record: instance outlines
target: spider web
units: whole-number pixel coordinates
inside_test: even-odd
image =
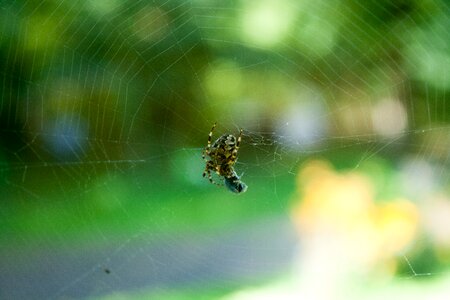
[[[449,4],[444,1],[370,1],[364,4],[354,1],[166,1],[0,1],[0,90],[0,184],[1,194],[0,299],[139,297],[160,299],[214,297],[288,273],[296,253],[302,252],[301,239],[291,219],[292,203],[296,203],[296,179],[300,170],[312,160],[328,161],[338,173],[352,172],[369,177],[379,199],[407,198],[427,220],[408,247],[397,253],[397,277],[409,284],[425,276],[437,282],[448,277],[448,245],[446,240],[449,193],[450,100]],[[213,122],[217,122],[215,138],[226,132],[237,134],[243,128],[243,138],[235,169],[250,189],[239,197],[202,179],[204,165],[200,155]]]

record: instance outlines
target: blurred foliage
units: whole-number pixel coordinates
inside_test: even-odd
[[[450,83],[445,73],[449,69],[450,55],[449,17],[447,3],[440,1],[347,1],[267,1],[229,1],[225,3],[214,1],[137,1],[17,1],[2,4],[0,58],[2,73],[1,116],[3,149],[8,155],[27,145],[37,133],[39,140],[55,126],[64,125],[63,133],[101,143],[110,159],[129,155],[129,151],[106,145],[108,141],[160,141],[164,134],[165,146],[155,142],[149,149],[157,153],[175,145],[191,145],[205,134],[198,129],[182,135],[177,134],[181,128],[205,128],[205,121],[229,117],[229,102],[238,106],[233,120],[245,123],[243,112],[239,113],[243,99],[251,99],[265,110],[263,116],[268,117],[274,104],[294,101],[287,98],[294,85],[308,89],[310,85],[317,85],[324,92],[328,107],[346,100],[355,105],[362,101],[376,102],[380,93],[395,94],[407,108],[413,129],[450,121],[448,98]],[[46,157],[45,148],[34,153],[27,148],[20,156],[26,162]],[[98,154],[94,145],[89,145],[84,153],[87,160]],[[266,24],[274,31],[271,37],[257,25]],[[80,122],[85,128],[74,132],[69,129]],[[290,16],[285,18],[281,13],[288,11]]]
[[[273,214],[286,216],[291,201],[296,201],[294,176],[311,156],[332,162],[338,170],[358,169],[374,188],[374,197],[379,207],[403,195],[420,209],[427,208],[426,231],[430,240],[413,249],[415,266],[434,271],[448,260],[448,242],[445,215],[434,218],[441,211],[447,212],[449,186],[450,60],[450,2],[442,0],[357,1],[351,0],[276,0],[228,1],[206,0],[175,1],[87,0],[78,1],[47,0],[43,1],[0,1],[0,182],[1,202],[0,239],[7,249],[26,249],[31,240],[44,240],[47,246],[62,244],[82,248],[126,241],[131,233],[151,233],[148,240],[182,230],[205,233],[234,228],[259,217]],[[243,173],[250,190],[239,200],[203,180],[201,155],[211,124],[218,121],[218,132],[245,130],[236,170]],[[410,272],[410,265],[399,262],[398,273]]]

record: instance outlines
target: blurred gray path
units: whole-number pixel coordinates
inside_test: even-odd
[[[34,252],[18,249],[14,251],[4,245],[0,247],[0,299],[60,299],[85,298],[111,294],[115,292],[154,288],[164,290],[180,287],[187,284],[201,288],[203,286],[220,288],[217,282],[224,282],[238,284],[244,280],[256,279],[283,271],[289,268],[296,242],[296,236],[287,218],[262,220],[219,236],[203,236],[183,233],[154,240],[144,236],[138,236],[128,242],[99,249],[62,250],[57,248],[40,247]]]

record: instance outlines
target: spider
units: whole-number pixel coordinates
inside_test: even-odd
[[[243,130],[241,129],[238,138],[231,134],[224,134],[217,139],[214,143],[211,143],[212,135],[216,126],[216,122],[209,133],[207,145],[202,154],[203,159],[206,161],[206,166],[203,174],[203,178],[207,175],[210,182],[217,185],[222,185],[217,183],[213,180],[211,172],[214,172],[220,176],[224,177],[225,186],[231,191],[235,193],[241,193],[247,191],[247,185],[240,180],[240,178],[235,171],[233,167],[237,160],[237,156],[241,140]],[[205,159],[207,155],[209,159]]]

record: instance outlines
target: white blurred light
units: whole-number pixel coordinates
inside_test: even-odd
[[[422,199],[428,198],[432,191],[436,189],[436,179],[435,175],[436,171],[428,162],[422,159],[415,157],[411,157],[402,163],[400,170],[400,176],[399,180],[404,194],[413,199]]]
[[[289,5],[289,1],[283,0],[264,0],[262,1],[256,1],[248,2],[248,6],[245,8],[245,12],[242,18],[244,40],[247,42],[253,43],[259,46],[272,46],[281,41],[286,35],[294,20],[294,10]]]
[[[372,122],[374,131],[380,135],[387,137],[394,137],[401,134],[405,130],[407,126],[407,114],[405,109],[402,103],[396,99],[386,98],[376,104],[372,111]]]
[[[426,205],[424,205],[423,212],[424,225],[434,242],[440,246],[450,247],[450,198],[444,195],[438,195],[426,201]]]
[[[286,108],[281,118],[282,122],[278,126],[279,135],[283,143],[289,145],[294,148],[303,149],[310,149],[318,146],[326,134],[326,130],[328,121],[324,116],[326,115],[325,109],[319,99],[305,102],[304,100],[297,101],[287,107]]]

